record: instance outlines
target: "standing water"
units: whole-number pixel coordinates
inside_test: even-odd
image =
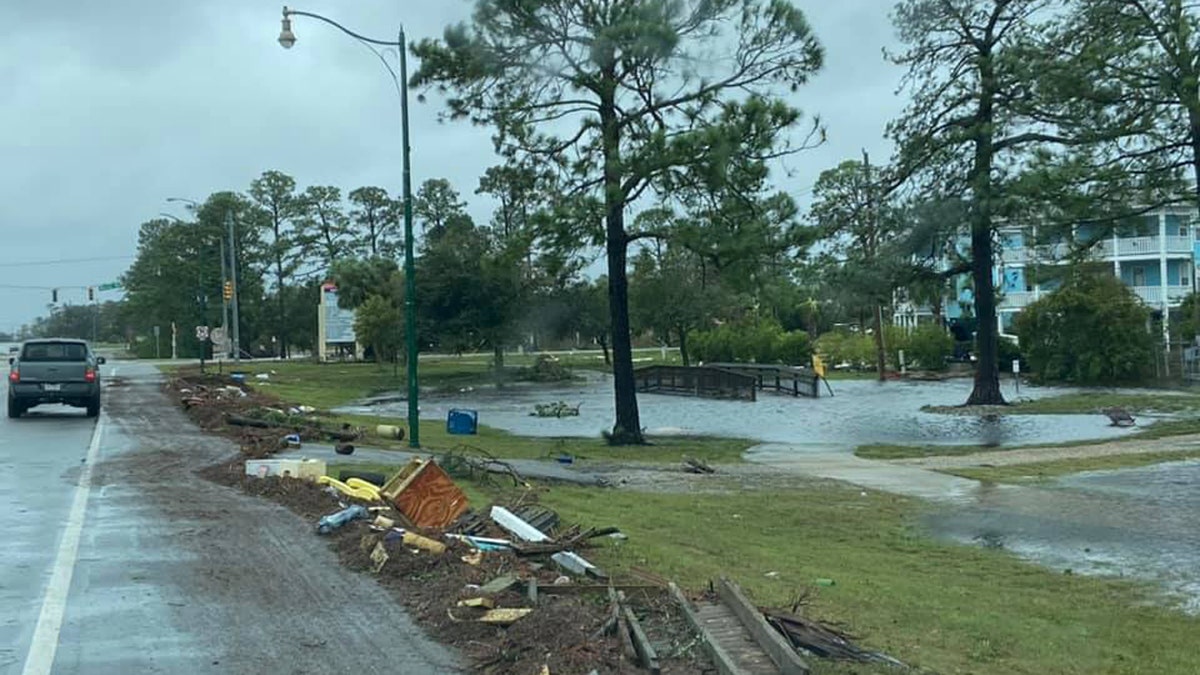
[[[971,392],[972,382],[968,378],[936,382],[844,380],[831,382],[835,395],[812,399],[760,393],[757,402],[731,401],[644,394],[638,396],[642,424],[649,434],[720,435],[799,445],[799,449],[851,451],[860,445],[877,443],[935,445],[979,444],[1007,446],[1107,438],[1128,434],[1128,430],[1111,427],[1102,415],[1035,415],[1005,416],[994,419],[921,412],[924,405],[946,406],[962,404]],[[450,408],[478,409],[480,423],[524,435],[594,437],[612,427],[614,419],[611,379],[601,380],[552,386],[512,386],[499,389],[489,387],[451,395],[428,395],[421,400],[422,417],[444,420]],[[530,416],[536,404],[562,400],[570,405],[581,404],[579,417],[541,418]],[[405,402],[392,402],[371,407],[353,406],[344,411],[404,415]],[[1022,398],[1036,398],[1064,393],[1070,390],[1024,386],[1021,390]]]

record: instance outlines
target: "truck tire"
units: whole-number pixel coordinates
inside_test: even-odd
[[[18,418],[23,414],[24,410],[18,402],[10,398],[7,404],[7,413],[9,418]]]
[[[89,401],[86,407],[86,417],[97,417],[99,414],[101,405],[99,395],[93,399]]]

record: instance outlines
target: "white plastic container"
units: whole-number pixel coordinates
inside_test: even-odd
[[[325,475],[327,467],[325,461],[313,459],[252,459],[245,462],[245,475],[263,478],[270,476],[289,477],[298,478],[306,480],[314,480],[318,477]]]

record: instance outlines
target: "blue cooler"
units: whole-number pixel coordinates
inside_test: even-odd
[[[478,418],[478,412],[474,410],[452,409],[448,412],[447,423],[447,433],[454,435],[475,435],[477,432]]]

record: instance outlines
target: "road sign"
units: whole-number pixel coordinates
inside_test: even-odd
[[[118,290],[122,288],[121,284],[118,282],[111,282],[98,285],[97,288],[100,291],[105,291]]]
[[[210,333],[210,329],[206,326],[200,325],[195,327],[195,331],[196,339],[201,341],[208,340]]]
[[[210,339],[215,343],[222,343],[226,340],[225,329],[222,327],[213,328],[210,334]]]

